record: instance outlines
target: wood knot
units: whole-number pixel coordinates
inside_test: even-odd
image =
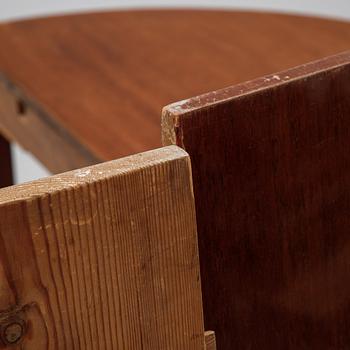
[[[0,339],[3,346],[14,346],[19,344],[23,339],[26,333],[27,327],[27,323],[25,317],[25,312],[32,304],[28,304],[21,307],[15,306],[9,309],[0,312]]]
[[[1,327],[1,338],[5,346],[6,345],[13,345],[17,344],[21,341],[23,336],[25,332],[25,321],[21,319],[17,319],[11,321],[7,324]]]

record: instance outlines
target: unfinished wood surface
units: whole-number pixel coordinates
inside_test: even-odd
[[[333,57],[168,106],[163,112],[164,144],[177,143],[189,153],[192,161],[197,217],[205,322],[205,327],[215,331],[218,349],[296,349],[348,349],[350,341],[350,151],[350,52]]]
[[[0,68],[2,78],[21,101],[40,117],[40,128],[30,128],[31,120],[38,117],[11,119],[11,133],[19,143],[32,152],[50,169],[59,172],[93,163],[97,160],[109,160],[160,146],[160,111],[163,106],[172,102],[234,84],[343,51],[349,49],[350,35],[350,23],[322,19],[272,14],[235,12],[229,11],[153,11],[126,11],[64,16],[0,24]],[[53,134],[53,128],[57,130],[60,140],[51,142],[57,135]],[[3,123],[1,114],[0,127]]]
[[[0,134],[0,188],[3,187],[9,186],[13,184],[12,163],[11,154],[11,150],[9,142],[5,139],[3,135]]]
[[[211,331],[206,331],[205,334],[205,350],[216,350],[216,343],[215,332]]]
[[[41,180],[0,190],[0,311],[0,334],[3,338],[4,319],[15,313],[19,319],[25,321],[27,329],[22,343],[14,348],[27,350],[56,349],[112,349],[160,349],[204,349],[204,336],[196,228],[190,164],[188,155],[181,149],[173,146]]]

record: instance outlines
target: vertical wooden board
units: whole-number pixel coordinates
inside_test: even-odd
[[[348,349],[350,341],[350,192],[350,52],[342,54],[243,84],[173,104],[163,110],[163,144],[176,144],[184,148],[191,156],[196,204],[204,308],[205,328],[215,330],[218,349]]]
[[[12,186],[13,182],[12,167],[11,150],[9,142],[5,138],[4,136],[0,134],[0,187]]]
[[[28,327],[23,342],[14,348],[28,350],[55,349],[182,349],[204,349],[204,334],[197,239],[190,163],[188,155],[178,147],[170,146],[165,148],[28,183],[0,190],[0,332],[4,311],[19,310]]]

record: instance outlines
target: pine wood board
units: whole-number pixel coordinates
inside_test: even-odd
[[[3,327],[3,316],[15,310],[26,323],[26,332],[22,342],[13,348],[26,350],[67,349],[124,349],[204,349],[204,334],[196,227],[190,163],[188,155],[177,147],[172,146],[36,181],[7,188],[0,190],[0,328]]]

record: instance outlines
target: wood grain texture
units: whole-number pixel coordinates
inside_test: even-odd
[[[12,165],[11,150],[9,142],[5,139],[3,135],[0,134],[0,188],[2,187],[11,186],[13,183]]]
[[[194,205],[189,157],[184,151],[175,146],[153,151],[37,181],[0,190],[0,289],[0,314],[15,307],[25,313],[28,330],[23,343],[14,348],[26,350],[57,349],[180,349],[204,349],[204,337],[200,280]]]
[[[0,68],[2,80],[14,87],[17,95],[42,117],[42,131],[31,138],[41,144],[49,141],[53,125],[70,147],[73,139],[86,152],[67,162],[70,167],[77,168],[82,166],[81,156],[87,162],[109,160],[160,146],[160,111],[163,106],[172,102],[234,84],[343,51],[348,49],[350,40],[350,23],[312,18],[272,14],[223,11],[178,11],[127,11],[66,16],[0,24]],[[45,153],[30,143],[24,132],[16,135],[16,140],[24,144],[47,166],[52,169],[52,153],[62,160],[69,155],[62,143],[54,143],[52,151]],[[60,164],[60,171],[65,171],[67,164]],[[23,130],[23,123],[16,118],[19,124],[18,129]]]
[[[211,331],[206,331],[205,334],[205,350],[216,350],[216,343],[215,332]]]
[[[349,236],[350,220],[350,52],[342,54],[276,74],[177,103],[165,108],[163,117],[164,143],[175,143],[183,147],[191,156],[195,192],[205,320],[205,328],[215,330],[218,349],[348,349],[350,342],[350,240]]]

